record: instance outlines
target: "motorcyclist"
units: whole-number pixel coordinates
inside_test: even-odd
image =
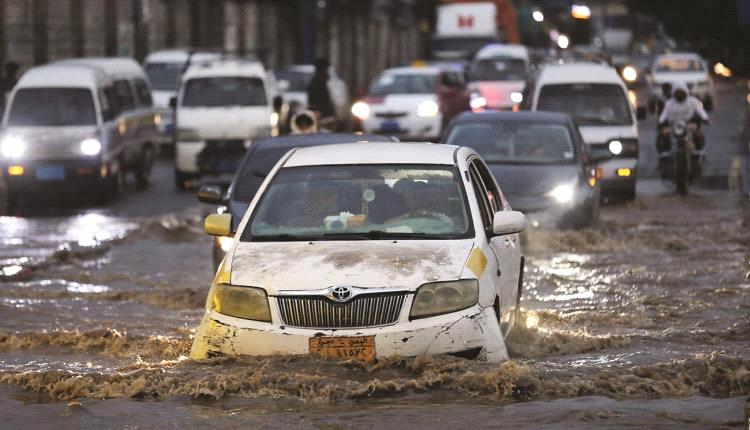
[[[664,172],[663,168],[668,159],[672,144],[670,134],[671,129],[670,127],[679,122],[684,122],[692,133],[694,146],[697,151],[702,151],[705,146],[705,137],[701,130],[700,126],[701,122],[710,123],[708,115],[704,109],[702,104],[697,98],[690,96],[687,86],[684,82],[678,82],[673,84],[672,98],[667,101],[661,114],[658,121],[660,129],[657,141],[657,150],[660,156],[660,169]]]
[[[657,108],[657,116],[661,115],[667,102],[672,98],[672,91],[673,93],[672,83],[667,82],[661,85],[661,89],[662,93],[657,103],[656,110]]]
[[[311,134],[319,132],[316,116],[314,112],[307,110],[303,110],[294,114],[291,120],[290,126],[291,130],[291,134]]]
[[[319,58],[315,60],[315,72],[307,88],[308,104],[309,109],[318,113],[319,117],[318,122],[321,128],[329,128],[335,124],[335,109],[328,85],[329,79],[329,71],[330,63],[327,58]]]

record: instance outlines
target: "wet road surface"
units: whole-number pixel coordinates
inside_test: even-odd
[[[211,208],[196,203],[193,194],[175,192],[169,164],[165,160],[157,166],[154,186],[148,191],[127,190],[127,196],[104,208],[78,208],[61,215],[55,208],[0,220],[0,414],[13,426],[72,428],[263,426],[314,428],[395,427],[407,422],[418,428],[470,426],[484,428],[505,424],[523,428],[618,428],[623,427],[746,428],[746,402],[750,389],[750,213],[747,203],[727,191],[698,190],[684,199],[665,192],[659,181],[641,181],[636,203],[605,206],[599,226],[587,230],[561,232],[532,229],[524,234],[527,262],[522,320],[508,340],[512,361],[498,365],[448,357],[394,359],[372,364],[329,361],[305,357],[215,359],[199,363],[186,359],[210,281],[210,241],[201,231],[202,215]]]

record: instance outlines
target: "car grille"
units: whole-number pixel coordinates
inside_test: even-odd
[[[397,323],[407,292],[401,292],[397,293],[377,294],[369,294],[361,295],[346,303],[338,304],[324,297],[306,296],[277,297],[278,304],[282,321],[287,326],[307,328],[351,328],[381,326]]]
[[[391,119],[395,119],[404,117],[408,115],[408,112],[378,112],[380,113],[375,113],[375,116],[379,118]]]

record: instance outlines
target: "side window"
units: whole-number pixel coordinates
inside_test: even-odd
[[[131,91],[130,86],[126,80],[119,80],[114,82],[114,87],[121,111],[129,111],[135,109],[135,101],[133,95]]]
[[[495,212],[502,211],[504,208],[504,199],[494,180],[494,178],[485,164],[475,159],[472,164],[476,169],[483,184],[486,191],[486,194],[493,216]]]
[[[153,104],[151,90],[148,84],[144,80],[140,79],[135,79],[133,83],[136,93],[138,102],[138,106],[147,107],[151,107]]]
[[[103,89],[99,91],[100,102],[102,109],[102,116],[104,121],[110,121],[114,119],[118,116],[120,112],[119,105],[116,94],[115,90],[112,86],[108,86]]]
[[[469,167],[469,171],[471,183],[478,202],[481,213],[482,221],[486,232],[491,231],[493,218],[487,197],[487,191],[484,187],[477,171],[472,163]]]

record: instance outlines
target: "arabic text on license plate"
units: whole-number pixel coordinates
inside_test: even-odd
[[[36,176],[38,180],[46,181],[65,180],[65,171],[62,165],[41,165],[36,168]]]
[[[347,359],[354,359],[367,362],[373,362],[375,358],[375,351],[374,336],[363,336],[361,337],[318,337],[309,339],[309,349],[311,354],[326,358]]]
[[[381,131],[386,132],[395,132],[399,131],[400,127],[399,128],[399,123],[395,121],[387,121],[381,123]]]

